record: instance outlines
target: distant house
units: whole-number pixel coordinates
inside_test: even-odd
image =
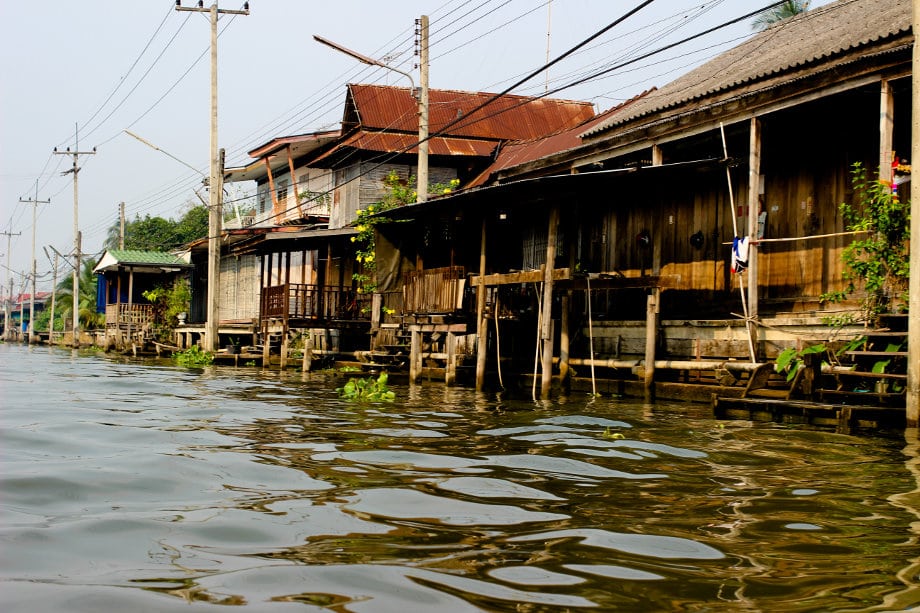
[[[367,349],[367,329],[378,320],[379,309],[371,306],[371,297],[360,293],[352,275],[360,270],[351,238],[357,233],[351,226],[359,210],[380,200],[386,189],[382,179],[393,172],[407,183],[416,172],[418,127],[417,102],[408,88],[349,84],[341,131],[277,138],[249,153],[257,160],[243,168],[227,169],[227,181],[254,180],[258,186],[260,203],[252,224],[228,250],[228,255],[259,257],[260,318],[263,337],[278,336],[283,344],[302,329],[335,330],[340,350]],[[462,118],[493,95],[431,89],[429,124],[433,137],[429,144],[429,170],[431,183],[470,178],[489,163],[496,147],[505,140],[535,137],[575,125],[594,115],[592,105],[583,102],[503,96],[494,103],[508,111],[501,119],[482,118],[469,123]],[[402,289],[393,287],[389,299],[402,302]],[[387,303],[389,309],[400,305]]]

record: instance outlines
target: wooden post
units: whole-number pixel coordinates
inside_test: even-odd
[[[761,124],[757,118],[751,118],[750,123],[749,180],[748,215],[748,233],[749,243],[747,280],[748,284],[748,315],[751,319],[746,323],[752,346],[756,349],[758,345],[758,328],[752,321],[758,317],[759,307],[758,252],[758,246],[756,241],[758,230],[760,183],[761,144]]]
[[[313,337],[312,330],[308,329],[304,332],[304,342],[302,372],[308,372],[312,369],[313,347]]]
[[[289,350],[289,331],[287,325],[285,325],[283,331],[282,341],[280,349],[280,366],[281,370],[285,369],[287,365],[287,361]]]
[[[879,180],[889,181],[892,179],[893,143],[894,121],[894,93],[887,79],[882,79],[880,91],[879,133],[880,137],[879,147]]]
[[[484,282],[486,270],[486,244],[487,232],[486,219],[483,217],[481,232],[480,266],[479,275],[480,284],[477,289],[477,325],[476,378],[475,391],[482,391],[484,387],[487,352],[487,326],[485,320],[486,293],[487,289]]]
[[[267,369],[270,365],[270,340],[271,336],[270,331],[270,322],[266,319],[263,324],[264,328],[262,362],[262,367]]]
[[[419,381],[421,373],[421,340],[422,334],[417,325],[412,325],[410,328],[411,339],[410,343],[409,376],[409,380],[411,384],[415,384]]]
[[[129,269],[128,299],[127,307],[128,313],[127,342],[133,346],[132,331],[132,325],[134,317],[133,308],[133,269]]]
[[[649,291],[647,299],[646,342],[644,368],[644,388],[645,402],[654,402],[655,351],[657,340],[658,301],[660,289],[654,288]]]
[[[560,379],[565,386],[568,380],[570,368],[569,360],[570,356],[570,339],[569,335],[570,317],[571,292],[567,291],[561,298],[560,344],[559,351],[559,369]]]
[[[906,420],[908,428],[916,428],[920,423],[920,249],[914,240],[910,250],[909,257],[910,274],[909,281],[908,355],[906,402]],[[914,44],[913,49],[912,64],[911,161],[916,165],[916,160],[920,160],[920,45]],[[913,237],[920,237],[920,181],[911,181],[911,213],[910,230]],[[913,33],[920,32],[920,2],[914,0],[912,18]]]
[[[456,382],[456,368],[457,364],[456,355],[456,344],[457,346],[456,335],[454,332],[448,332],[446,341],[447,357],[447,362],[445,372],[445,384],[448,386],[453,386]]]
[[[542,360],[541,399],[548,399],[550,394],[552,378],[552,360],[554,351],[553,338],[552,304],[553,284],[553,273],[555,261],[557,238],[557,233],[559,222],[559,206],[555,205],[550,209],[547,236],[546,264],[544,270],[543,297],[543,308],[541,332],[540,337],[542,341]]]

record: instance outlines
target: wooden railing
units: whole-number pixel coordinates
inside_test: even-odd
[[[153,306],[149,304],[133,304],[129,306],[127,303],[107,305],[105,315],[107,328],[113,328],[117,327],[126,328],[130,326],[135,329],[153,321]]]
[[[462,309],[463,292],[465,287],[465,271],[462,266],[448,267],[408,272],[405,277],[404,296],[404,308],[406,314],[428,314],[451,313]]]
[[[319,321],[330,320],[369,320],[370,297],[363,296],[350,289],[328,288],[310,284],[286,284],[263,288],[261,293],[260,310],[262,319],[276,318],[281,319],[307,319]]]

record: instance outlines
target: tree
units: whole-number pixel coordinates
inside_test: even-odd
[[[757,30],[764,30],[776,23],[805,12],[809,9],[810,0],[787,0],[781,4],[765,11],[757,16],[752,23],[752,29]]]
[[[866,169],[856,162],[851,173],[854,196],[852,204],[844,202],[838,206],[848,230],[860,233],[842,252],[841,257],[845,267],[842,276],[846,284],[844,289],[822,295],[822,301],[841,302],[861,288],[866,292],[859,302],[866,322],[875,323],[881,313],[903,309],[908,300],[910,223],[910,202],[900,200],[888,182],[868,179]]]
[[[94,329],[105,323],[105,314],[96,312],[97,284],[97,275],[92,272],[97,262],[91,259],[83,261],[83,269],[80,276],[78,305],[80,326],[84,329]],[[68,274],[58,286],[56,297],[56,305],[60,305],[60,317],[66,321],[72,320],[73,304],[73,276]]]
[[[198,239],[208,237],[208,209],[203,206],[190,206],[179,221],[156,216],[147,215],[143,218],[137,217],[125,224],[125,236],[124,245],[125,249],[140,250],[167,250],[176,248]],[[120,240],[120,225],[117,221],[109,230],[104,247],[117,250]]]

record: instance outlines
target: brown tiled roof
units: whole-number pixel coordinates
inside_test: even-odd
[[[628,112],[616,114],[608,120],[584,132],[583,136],[591,136],[654,113],[661,114],[669,109],[685,106],[699,100],[741,95],[776,80],[834,59],[854,50],[909,33],[911,29],[911,0],[838,0],[832,3],[778,23],[660,89],[629,108]]]
[[[323,160],[333,156],[345,148],[350,148],[378,152],[403,152],[411,154],[417,153],[418,133],[405,133],[375,132],[360,130],[338,142],[335,147],[311,160],[311,164],[317,164]],[[434,137],[429,140],[429,154],[449,156],[454,155],[486,157],[490,156],[496,146],[495,141],[460,138],[454,138]]]
[[[466,120],[473,110],[493,97],[492,93],[431,89],[429,93],[429,133],[434,134],[459,118],[459,122],[448,129],[448,135],[493,140],[516,140],[536,138],[559,130],[576,126],[594,116],[593,105],[587,102],[509,95],[501,96]],[[359,127],[366,129],[413,133],[418,131],[418,103],[408,88],[371,85],[349,84],[342,132]]]

